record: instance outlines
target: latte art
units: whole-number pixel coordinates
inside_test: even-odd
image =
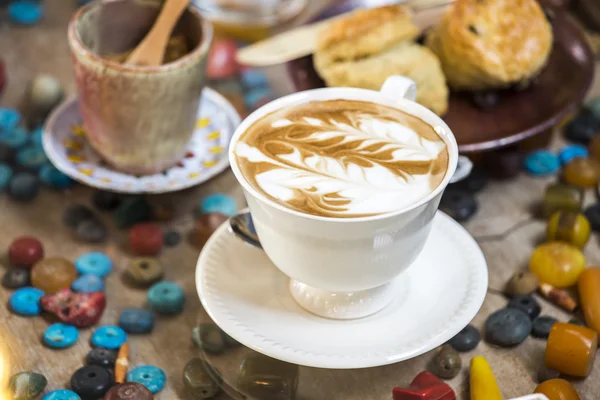
[[[314,102],[279,110],[264,117],[255,123],[239,138],[234,150],[239,168],[247,181],[258,191],[282,205],[301,212],[328,217],[348,218],[386,213],[401,209],[425,197],[441,183],[447,170],[448,154],[445,143],[430,125],[415,117],[393,108],[367,102],[342,100]]]

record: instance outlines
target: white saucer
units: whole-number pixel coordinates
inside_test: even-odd
[[[228,147],[234,131],[240,123],[240,117],[232,105],[220,94],[209,88],[205,88],[202,95],[198,114],[197,127],[188,145],[186,157],[177,165],[161,173],[152,175],[138,176],[118,171],[104,162],[100,156],[94,151],[85,138],[85,131],[79,111],[77,97],[69,98],[53,112],[44,128],[43,139],[44,150],[52,163],[65,174],[84,184],[101,189],[125,193],[165,193],[184,189],[203,183],[228,167]]]
[[[387,307],[372,316],[354,320],[331,320],[308,313],[294,301],[289,292],[289,279],[274,266],[263,251],[238,239],[226,223],[215,232],[203,248],[197,265],[196,276],[197,289],[202,303],[209,316],[228,334],[246,346],[271,357],[296,364],[314,367],[340,369],[375,367],[413,358],[442,344],[454,336],[472,320],[482,304],[487,291],[488,277],[486,261],[479,247],[466,230],[445,214],[439,211],[434,220],[432,231],[423,251],[413,266],[396,280],[397,295]]]

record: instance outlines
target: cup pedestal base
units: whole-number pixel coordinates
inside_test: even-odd
[[[314,314],[325,318],[342,320],[362,318],[373,314],[381,310],[390,303],[393,298],[398,295],[397,286],[392,282],[381,286],[366,290],[351,292],[334,292],[312,287],[291,278],[289,286],[291,294],[295,301],[306,310]]]

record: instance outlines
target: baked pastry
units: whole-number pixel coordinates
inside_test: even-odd
[[[542,9],[536,0],[457,0],[442,18],[441,22],[428,35],[426,44],[440,59],[444,73],[450,87],[455,90],[477,91],[507,87],[513,84],[529,80],[538,74],[546,64],[552,48],[552,29],[544,14]]]
[[[413,22],[409,10],[399,4],[377,8],[360,10],[340,19],[327,28],[318,41],[314,57],[315,68],[328,86],[340,86],[355,87],[378,90],[389,75],[405,75],[417,83],[417,102],[429,108],[439,115],[445,114],[448,106],[448,91],[439,60],[430,50],[413,42],[420,34],[418,27]]]

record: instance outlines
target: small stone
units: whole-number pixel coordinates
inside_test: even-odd
[[[63,173],[51,164],[46,164],[40,169],[39,173],[39,177],[41,181],[46,185],[51,188],[58,189],[65,189],[71,186],[74,182],[71,178]]]
[[[539,371],[538,369],[537,379],[538,383],[541,383],[551,379],[556,379],[560,377],[560,372],[557,371],[549,368],[544,365],[541,365]]]
[[[87,364],[96,365],[107,368],[113,368],[117,359],[117,352],[113,350],[98,347],[91,350],[86,357]]]
[[[97,292],[101,292],[105,290],[105,286],[103,280],[99,277],[95,275],[89,274],[85,274],[76,279],[72,284],[72,290],[76,292],[84,293]]]
[[[478,330],[474,326],[469,324],[447,343],[455,350],[459,352],[467,352],[475,349],[481,340],[481,336]]]
[[[104,191],[96,191],[92,198],[92,202],[96,208],[102,211],[112,211],[118,208],[122,201],[122,197],[118,194],[112,192]]]
[[[185,296],[183,290],[177,283],[164,281],[154,284],[149,290],[147,295],[148,303],[151,309],[160,314],[174,314],[182,311],[185,303]]]
[[[475,214],[478,208],[478,206],[474,196],[470,193],[456,189],[452,189],[448,188],[444,193],[441,200],[439,208],[457,221],[465,221]]]
[[[125,276],[136,286],[145,287],[149,286],[162,279],[164,272],[163,267],[156,258],[135,258],[131,260],[125,272]]]
[[[148,333],[152,331],[154,324],[154,317],[153,313],[145,309],[137,308],[129,308],[122,311],[119,320],[119,326],[128,333],[140,334],[143,333]]]
[[[498,94],[495,92],[477,92],[473,94],[472,101],[476,107],[482,110],[487,110],[491,109],[497,105],[499,100]]]
[[[193,339],[196,345],[202,350],[210,354],[217,355],[223,353],[225,346],[225,339],[224,334],[220,328],[217,325],[209,323],[203,323],[193,329]]]
[[[94,331],[91,338],[91,342],[93,346],[105,348],[113,350],[115,349],[119,349],[123,343],[127,342],[127,335],[125,331],[121,328],[117,326],[110,325],[106,325],[100,327]]]
[[[43,400],[81,400],[81,398],[74,392],[70,390],[56,390],[46,394],[42,399]]]
[[[29,171],[37,173],[42,166],[49,162],[48,158],[45,154],[43,149],[36,146],[28,146],[20,150],[19,150],[16,156],[16,160],[18,165],[28,170]]]
[[[209,79],[223,79],[237,74],[239,67],[236,61],[235,56],[237,52],[237,44],[232,39],[214,39],[207,61],[206,74]]]
[[[108,233],[107,229],[103,222],[95,218],[91,218],[83,221],[78,224],[76,228],[76,235],[77,239],[85,243],[99,243],[103,242],[107,239]]]
[[[47,346],[51,348],[58,349],[66,348],[71,346],[77,342],[79,335],[77,328],[73,326],[60,323],[56,323],[49,326],[45,331],[43,335],[43,343]]]
[[[47,74],[40,74],[33,79],[29,84],[26,93],[26,104],[29,123],[33,125],[37,125],[44,122],[50,113],[64,98],[64,89],[58,80],[52,76]]]
[[[78,204],[74,204],[65,208],[63,215],[63,223],[71,228],[75,228],[83,221],[96,218],[93,212],[90,208],[83,205]]]
[[[141,384],[153,393],[155,394],[161,390],[166,385],[166,376],[163,370],[154,366],[146,365],[137,367],[129,371],[127,375],[127,382],[135,382]]]
[[[76,370],[71,379],[71,388],[80,396],[82,400],[96,400],[103,397],[114,384],[113,378],[111,373],[108,369],[95,365],[88,365]]]
[[[194,235],[195,241],[199,246],[203,246],[209,238],[220,225],[226,222],[229,218],[225,215],[218,213],[210,213],[201,215],[197,220],[194,227]]]
[[[11,377],[8,383],[8,390],[11,400],[35,400],[44,390],[47,384],[47,380],[44,375],[32,372],[21,372],[11,376]]]
[[[505,308],[497,311],[489,316],[485,324],[485,339],[492,344],[504,347],[514,346],[525,340],[530,333],[532,328],[532,323],[528,316],[522,310],[515,308]]]
[[[511,297],[523,295],[530,295],[538,289],[539,285],[539,280],[537,276],[531,272],[527,271],[522,271],[514,274],[511,279],[508,283],[506,287],[505,292]]]
[[[0,192],[4,191],[8,188],[14,174],[13,169],[7,164],[3,162],[0,162]]]
[[[146,387],[141,384],[133,382],[127,382],[125,383],[117,384],[110,389],[105,396],[103,400],[153,400],[154,398],[153,394]]]
[[[8,251],[9,261],[12,266],[20,268],[31,268],[33,265],[44,257],[44,251],[42,243],[34,237],[24,236],[13,240],[9,247]]]
[[[548,316],[538,316],[533,322],[531,335],[537,338],[548,338],[552,326],[559,321],[555,318]]]
[[[163,244],[163,235],[162,230],[158,224],[149,222],[144,223],[139,223],[132,227],[129,233],[129,244],[133,253],[140,256],[153,256],[158,254],[162,248]]]
[[[152,209],[149,203],[143,197],[135,197],[124,200],[115,211],[113,216],[116,226],[121,229],[131,227],[137,223],[149,221],[152,216]]]
[[[450,346],[442,346],[441,350],[437,353],[432,361],[432,372],[439,377],[445,379],[451,379],[458,375],[462,366],[462,362],[458,353]]]
[[[24,287],[15,291],[9,298],[9,304],[10,310],[16,314],[24,316],[34,316],[41,314],[40,300],[44,294],[42,290],[30,287]]]
[[[196,358],[189,361],[184,368],[183,377],[184,386],[187,393],[191,398],[198,399],[210,399],[216,396],[220,392],[222,384],[223,384],[221,375],[211,366],[201,359]]]
[[[88,274],[95,275],[101,278],[108,276],[112,270],[113,266],[113,262],[106,254],[99,252],[90,252],[78,257],[75,261],[75,266],[79,274]]]
[[[219,213],[230,217],[236,214],[237,210],[237,203],[233,197],[220,193],[216,193],[203,198],[198,207],[198,215],[214,213]]]
[[[262,399],[275,399],[279,400],[288,399],[294,399],[297,391],[299,376],[299,369],[298,365],[288,363],[268,357],[258,353],[252,352],[243,359],[240,366],[236,388],[243,393],[251,398]]]
[[[168,247],[172,247],[176,246],[180,243],[181,239],[181,235],[179,232],[175,231],[168,231],[164,233],[163,238],[164,245]]]
[[[46,294],[52,294],[57,292],[62,289],[69,289],[72,283],[77,277],[77,272],[74,265],[70,261],[60,257],[50,257],[38,261],[33,267],[31,274],[31,279],[33,286],[44,291]]]
[[[64,289],[53,295],[47,295],[43,297],[40,302],[44,310],[53,314],[63,322],[81,328],[87,328],[96,324],[101,318],[106,306],[106,299],[105,294],[101,292],[83,293],[75,293],[68,289]]]
[[[2,280],[2,284],[5,288],[10,289],[19,289],[30,285],[30,272],[28,269],[20,268],[11,268],[4,275]]]
[[[510,300],[507,307],[519,309],[525,313],[532,321],[538,317],[541,312],[541,307],[537,301],[531,296],[525,295],[521,296],[517,296]]]
[[[9,193],[12,198],[18,201],[24,202],[28,202],[33,200],[38,194],[39,190],[39,184],[38,180],[36,176],[30,173],[26,172],[20,172],[15,174],[9,184]]]

